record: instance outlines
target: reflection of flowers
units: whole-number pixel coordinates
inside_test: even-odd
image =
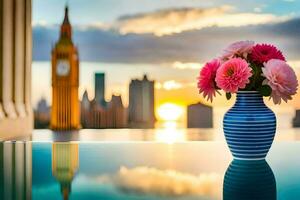
[[[199,176],[195,176],[191,174],[184,173],[173,170],[160,170],[155,168],[143,167],[138,167],[130,169],[125,167],[121,167],[118,173],[112,179],[115,185],[122,191],[139,193],[146,194],[173,196],[192,195],[202,195],[219,196],[221,192],[220,191],[221,183],[222,179],[220,175],[214,173],[208,174],[200,174]]]

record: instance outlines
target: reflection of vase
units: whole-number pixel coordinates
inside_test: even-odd
[[[225,174],[223,186],[223,200],[276,200],[276,183],[274,175],[271,169],[265,160],[255,161],[250,161],[234,160],[230,165],[227,170]]]
[[[258,92],[254,91],[239,91],[237,94],[237,99],[233,107],[225,114],[223,122],[223,126],[226,140],[231,152],[235,159],[252,160],[257,160],[265,158],[272,144],[276,130],[276,119],[275,115],[264,103],[263,98]]]

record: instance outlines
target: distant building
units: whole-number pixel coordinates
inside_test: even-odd
[[[200,103],[189,105],[187,111],[187,119],[188,123],[187,124],[188,128],[212,128],[213,126],[213,111],[212,107],[205,105],[199,102]]]
[[[81,108],[85,110],[89,110],[90,108],[90,100],[89,100],[87,91],[85,89],[82,99],[81,104]]]
[[[146,75],[145,74],[142,80],[140,80],[136,79],[131,81],[129,88],[129,124],[131,128],[153,128],[154,126],[155,119],[154,112],[154,81],[149,81]]]
[[[38,102],[37,107],[34,111],[34,128],[39,129],[45,128],[49,128],[50,122],[50,107],[47,102],[45,98],[40,98],[42,99]]]
[[[128,109],[124,108],[122,101],[121,96],[119,96],[113,95],[111,100],[112,101],[108,102],[106,111],[107,115],[107,127],[110,128],[122,128],[127,127],[128,117],[127,110]]]
[[[300,127],[300,110],[296,110],[296,114],[294,118],[293,119],[293,127]]]
[[[117,96],[113,95],[111,101],[106,103],[107,106],[105,107],[99,104],[94,100],[90,101],[87,99],[87,95],[84,95],[82,99],[81,105],[81,123],[83,128],[93,128],[97,129],[104,128],[126,128],[128,123],[128,117],[127,110],[123,105],[122,101],[121,96]],[[87,94],[86,91],[85,94]]]
[[[127,109],[123,105],[122,101],[121,96],[117,96],[113,95],[110,102],[106,102],[104,98],[105,84],[104,86],[105,80],[105,75],[101,73],[95,73],[95,98],[91,101],[89,100],[87,91],[84,92],[81,103],[81,123],[83,128],[96,128],[94,129],[103,128],[124,128],[128,127],[128,116]]]
[[[95,76],[95,101],[99,104],[103,106],[105,106],[105,95],[104,97],[105,93],[105,74],[103,73],[96,73]]]
[[[86,90],[85,91],[82,97],[81,104],[81,122],[82,128],[84,128],[89,127],[89,123],[91,116],[90,118],[91,103],[88,97],[88,94]]]

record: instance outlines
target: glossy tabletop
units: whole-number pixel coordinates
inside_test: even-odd
[[[298,157],[300,153],[300,143],[296,141],[276,141],[273,145],[266,160],[253,162],[232,161],[232,157],[224,141],[196,141],[172,143],[155,142],[151,141],[145,142],[102,142],[1,142],[1,183],[0,187],[1,199],[33,199],[37,200],[56,199],[98,199],[113,200],[117,199],[128,200],[161,200],[177,199],[188,200],[228,199],[232,200],[239,199],[275,199],[284,200],[298,199],[300,195],[300,161]]]

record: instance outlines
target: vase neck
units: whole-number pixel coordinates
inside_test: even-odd
[[[237,94],[236,102],[235,105],[237,106],[241,105],[250,106],[263,106],[265,105],[263,99],[262,95],[258,92],[254,91],[239,91]]]

